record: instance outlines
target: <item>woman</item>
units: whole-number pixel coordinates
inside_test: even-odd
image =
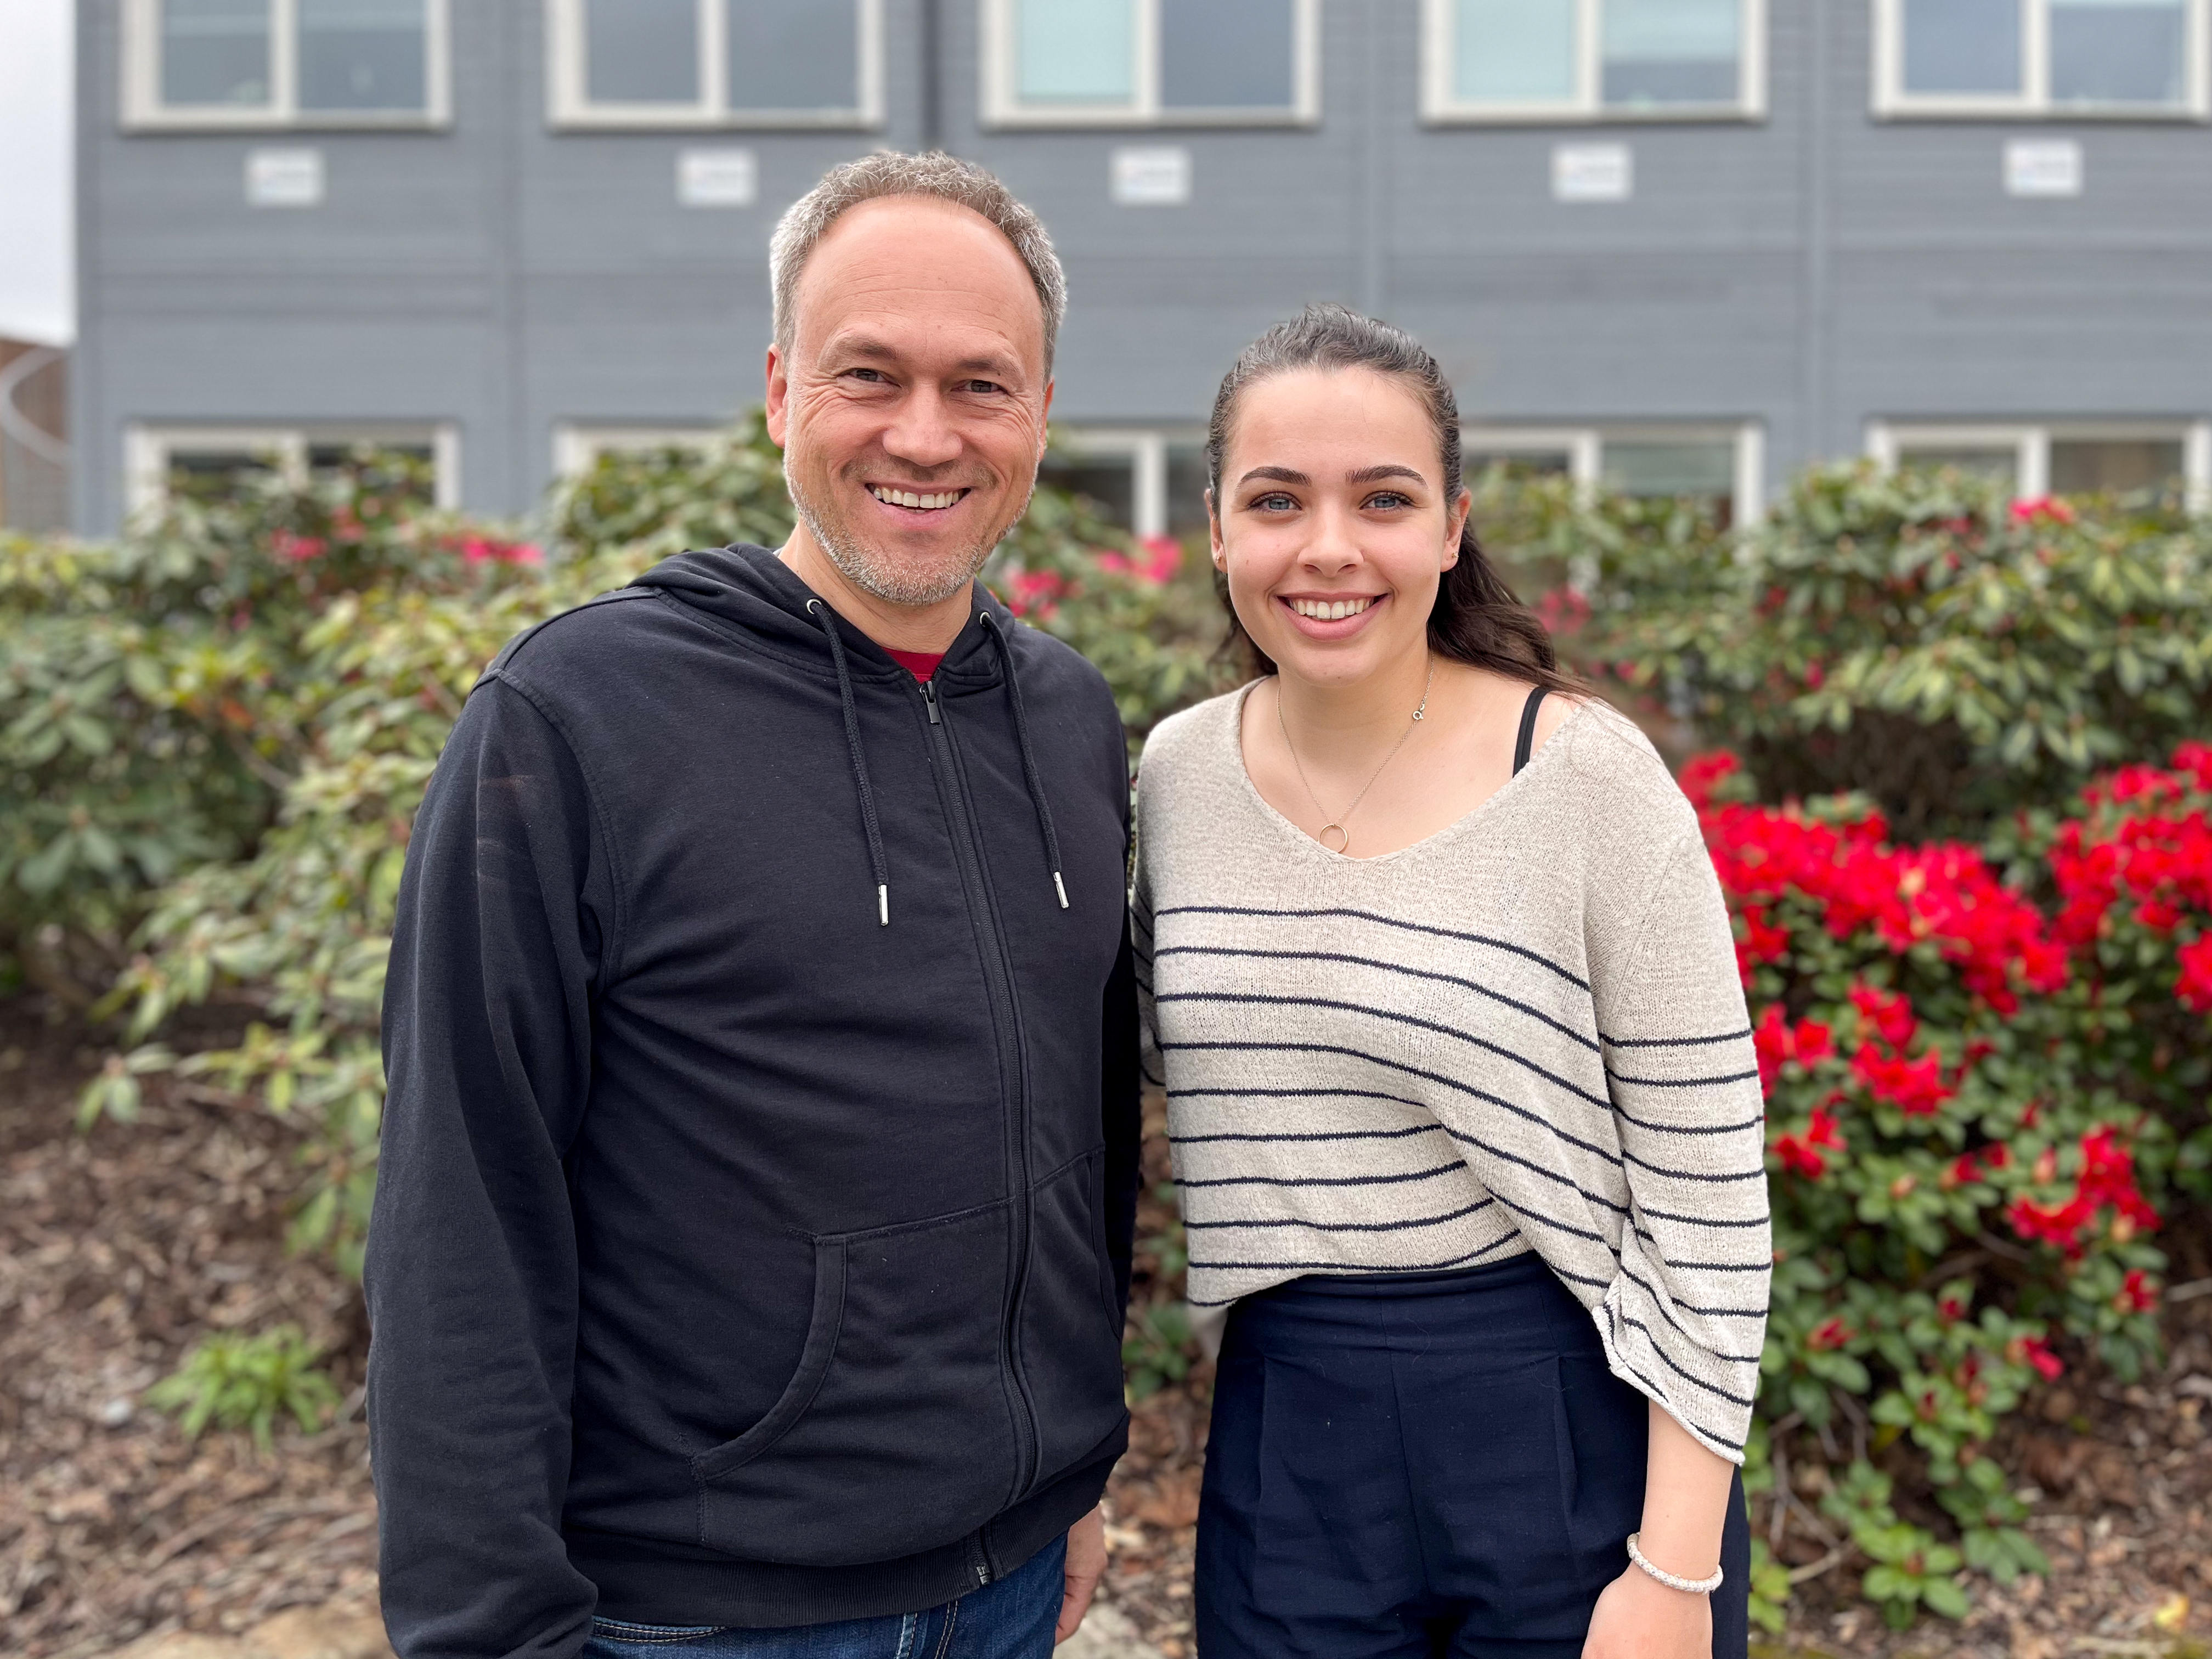
[[[1691,809],[1638,730],[1561,674],[1543,631],[1489,567],[1468,526],[1455,401],[1433,359],[1406,334],[1337,307],[1316,307],[1255,342],[1222,383],[1208,436],[1213,558],[1260,678],[1161,725],[1146,746],[1140,785],[1137,922],[1188,1239],[1193,1306],[1227,1310],[1199,1528],[1195,1635],[1204,1659],[1485,1653],[1679,1659],[1745,1653],[1748,1541],[1737,1474],[1757,1381],[1770,1260],[1759,1085],[1727,915]]]

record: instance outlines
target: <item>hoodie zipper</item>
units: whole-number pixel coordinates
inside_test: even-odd
[[[983,945],[982,963],[999,1045],[1003,1099],[1006,1102],[1012,1182],[1013,1234],[1001,1358],[1014,1382],[1018,1418],[1017,1467],[1010,1502],[1020,1498],[1034,1479],[1038,1458],[1034,1405],[1018,1350],[1018,1334],[1024,1296],[1031,1225],[1029,1105],[1011,961],[983,873],[980,836],[950,725],[943,719],[933,679],[920,683],[946,816],[973,926]]]

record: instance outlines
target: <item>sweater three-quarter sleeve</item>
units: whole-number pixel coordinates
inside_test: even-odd
[[[1692,826],[1680,836],[1662,865],[1639,921],[1617,950],[1598,953],[1591,963],[1592,993],[1623,1158],[1631,1212],[1620,1243],[1620,1270],[1596,1313],[1613,1368],[1664,1407],[1709,1449],[1741,1463],[1758,1384],[1771,1260],[1760,1084],[1724,900],[1702,839]]]
[[[415,824],[398,903],[383,1022],[389,1091],[365,1276],[373,1331],[367,1396],[380,1510],[382,1601],[396,1650],[408,1659],[573,1655],[589,1636],[596,1591],[568,1560],[559,1525],[568,1479],[578,1291],[576,1237],[562,1162],[580,1124],[592,1066],[592,1001],[613,929],[613,888],[583,776],[562,735],[518,689],[496,678],[478,686],[450,738]]]

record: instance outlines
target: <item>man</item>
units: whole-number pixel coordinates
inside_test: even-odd
[[[1127,795],[1122,732],[1102,678],[1066,647],[1018,623],[973,579],[1026,506],[1043,446],[1064,283],[1043,228],[987,173],[946,157],[879,155],[837,168],[787,214],[775,235],[767,414],[801,520],[785,546],[688,553],[510,643],[473,690],[417,817],[401,893],[384,1024],[390,1095],[366,1279],[374,1329],[368,1394],[387,1622],[402,1656],[704,1654],[1033,1656],[1075,1629],[1105,1560],[1097,1499],[1127,1436],[1119,1349],[1136,1179],[1136,1016],[1124,910]]]

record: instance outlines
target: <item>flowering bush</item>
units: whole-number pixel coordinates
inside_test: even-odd
[[[2043,1564],[2020,1524],[2027,1510],[1987,1452],[2001,1417],[2062,1368],[2060,1346],[2084,1346],[2129,1377],[2155,1349],[2160,1206],[2177,1194],[2208,1197],[2207,998],[2199,968],[2212,937],[2212,749],[2190,742],[2166,769],[2134,765],[2089,783],[2066,811],[2016,823],[1995,851],[1948,842],[1901,848],[1863,796],[1776,807],[1754,804],[1732,755],[1700,756],[1683,771],[1733,912],[1769,1120],[1777,1264],[1753,1479],[1785,1505],[1802,1489],[1822,1490],[1872,1562],[1865,1590],[1904,1620],[1918,1607],[1962,1613],[1957,1553],[1895,1516],[1871,1460],[1915,1468],[1958,1525],[1964,1563],[2004,1577]]]

